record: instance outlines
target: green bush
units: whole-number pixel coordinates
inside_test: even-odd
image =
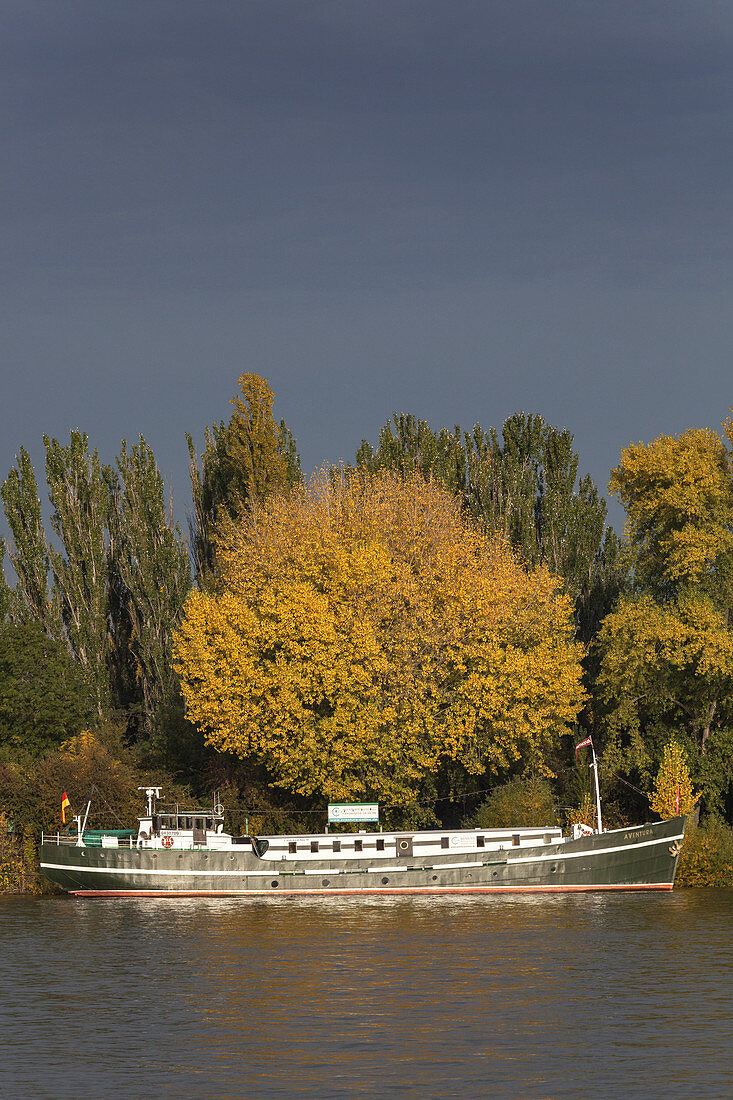
[[[476,828],[487,828],[530,827],[552,825],[558,821],[552,790],[548,781],[540,778],[515,779],[493,790],[476,812],[468,824]]]

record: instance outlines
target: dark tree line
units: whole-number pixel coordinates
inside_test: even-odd
[[[357,467],[372,472],[385,467],[404,473],[416,470],[439,481],[462,499],[466,511],[491,530],[503,534],[531,569],[542,563],[563,580],[566,591],[575,603],[578,640],[591,641],[622,587],[625,575],[617,533],[606,523],[607,507],[589,475],[578,478],[579,459],[570,432],[547,424],[541,416],[518,413],[505,420],[501,432],[475,425],[472,432],[443,428],[436,432],[426,422],[407,414],[396,415],[382,428],[376,448],[364,440],[356,455]]]
[[[124,439],[114,465],[104,464],[84,433],[74,429],[67,446],[45,435],[45,477],[51,511],[50,534],[44,528],[38,480],[27,450],[22,447],[0,491],[12,542],[6,553],[17,578],[14,588],[0,580],[0,620],[5,652],[17,649],[19,662],[6,664],[6,678],[23,665],[22,653],[36,651],[40,637],[48,641],[45,660],[60,680],[71,683],[83,699],[79,714],[90,710],[97,722],[117,713],[124,716],[128,738],[145,740],[166,734],[161,728],[180,705],[177,680],[171,664],[171,640],[193,581],[189,547],[173,517],[171,502],[151,448],[142,436],[131,447]],[[290,432],[272,419],[272,394],[266,381],[254,375],[243,375],[230,420],[207,430],[202,472],[190,437],[193,513],[190,526],[194,575],[203,584],[213,565],[212,530],[225,513],[231,516],[300,476],[298,454]],[[55,724],[46,689],[27,696],[24,713],[38,694],[38,751],[47,744],[48,724]],[[0,728],[0,750],[13,741],[7,731],[12,709],[5,707],[5,722]],[[26,723],[22,743],[29,749],[34,739]],[[4,694],[8,700],[14,692],[5,683]],[[67,726],[55,719],[57,730]]]

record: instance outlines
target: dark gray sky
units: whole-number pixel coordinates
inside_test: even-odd
[[[228,400],[244,370],[266,375],[301,450],[304,468],[352,457],[362,438],[373,440],[392,411],[409,411],[440,425],[498,425],[514,410],[534,412],[574,432],[582,466],[604,490],[622,445],[694,426],[719,426],[732,401],[733,5],[726,2],[494,0],[196,0],[4,0],[0,70],[3,166],[0,176],[3,268],[0,476],[5,477],[23,444],[43,471],[42,432],[64,439],[78,426],[111,462],[122,439],[144,434],[172,486],[180,519],[188,505],[186,430],[200,443],[205,425],[229,415]]]

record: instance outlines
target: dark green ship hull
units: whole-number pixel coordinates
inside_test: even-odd
[[[68,892],[81,897],[158,896],[226,896],[369,894],[546,892],[650,889],[672,890],[686,821],[679,818],[572,840],[510,850],[463,853],[447,852],[445,856],[347,859],[337,865],[325,855],[320,860],[278,860],[259,857],[250,850],[110,848],[105,849],[64,844],[43,843],[40,853],[41,869],[48,878]]]

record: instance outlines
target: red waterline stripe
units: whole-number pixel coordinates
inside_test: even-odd
[[[233,890],[228,891],[116,890],[103,891],[87,890],[68,891],[75,896],[87,898],[154,897],[202,897],[293,896],[358,895],[503,893],[553,893],[645,890],[672,891],[673,883],[659,884],[604,885],[588,886],[516,886],[426,887],[334,889],[297,890],[276,888],[265,890],[252,889],[239,891]]]

